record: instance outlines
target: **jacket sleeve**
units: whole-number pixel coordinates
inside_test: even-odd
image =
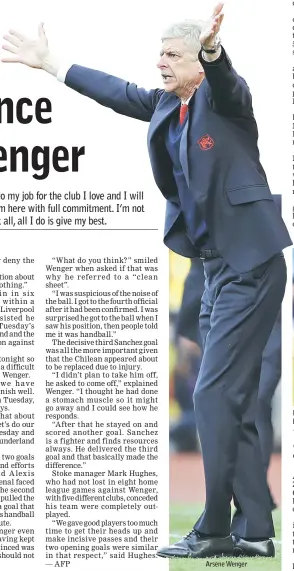
[[[282,195],[280,194],[274,194],[272,195],[275,203],[278,209],[280,214],[282,214]]]
[[[103,72],[77,65],[73,65],[67,73],[65,80],[65,84],[76,91],[94,100],[98,103],[104,106],[112,109],[116,112],[133,118],[148,122],[150,121],[159,100],[164,90],[157,89],[148,91],[142,88],[138,88],[134,83],[130,83],[121,79]]]
[[[247,118],[253,118],[252,100],[249,88],[244,79],[239,76],[232,66],[231,60],[226,53],[223,47],[220,57],[213,62],[206,62],[203,57],[201,51],[199,54],[199,59],[204,69],[206,79],[208,83],[208,96],[212,107],[218,112],[227,116]]]

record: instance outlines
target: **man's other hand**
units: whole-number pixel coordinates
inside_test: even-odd
[[[216,37],[219,32],[224,16],[222,12],[224,4],[225,3],[219,2],[215,7],[212,15],[210,19],[206,21],[202,28],[201,34],[199,39],[202,46],[208,49],[214,46]]]
[[[44,24],[40,23],[38,27],[38,39],[36,40],[29,39],[22,34],[14,30],[10,30],[8,34],[4,35],[3,37],[8,43],[3,45],[2,48],[12,54],[11,56],[5,56],[1,58],[1,61],[6,63],[21,63],[34,68],[43,68],[43,64],[49,54],[48,43],[44,30]]]

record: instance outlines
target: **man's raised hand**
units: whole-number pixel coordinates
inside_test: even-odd
[[[222,12],[224,4],[225,3],[219,2],[215,7],[212,15],[210,19],[205,22],[202,29],[200,37],[200,41],[201,45],[209,49],[209,48],[213,46],[215,42],[215,39],[220,29],[224,16]]]
[[[38,40],[32,40],[26,37],[22,34],[14,30],[10,30],[9,33],[3,36],[8,43],[3,45],[2,48],[13,55],[1,57],[1,61],[7,63],[21,63],[34,68],[38,68],[42,69],[45,61],[49,53],[48,46],[48,42],[44,30],[44,24],[40,23],[38,27]]]

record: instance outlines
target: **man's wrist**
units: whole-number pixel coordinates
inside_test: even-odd
[[[41,69],[54,76],[57,77],[58,71],[60,67],[60,63],[58,59],[49,52],[48,53],[43,60],[41,65]]]
[[[219,35],[218,34],[213,37],[209,38],[207,42],[203,42],[201,47],[202,49],[202,54],[206,54],[215,56],[215,54],[220,54],[219,49],[220,51],[221,45],[221,40]],[[206,59],[205,57],[204,55],[204,59]],[[210,61],[210,59],[207,60]]]
[[[201,53],[203,60],[209,63],[209,62],[213,62],[220,58],[222,51],[221,45],[219,45],[219,46],[215,52],[210,53],[204,50],[202,45],[201,52]]]

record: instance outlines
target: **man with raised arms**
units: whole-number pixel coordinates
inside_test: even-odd
[[[208,22],[184,21],[167,28],[163,34],[158,65],[164,89],[146,90],[109,74],[77,65],[64,69],[51,56],[43,26],[39,25],[39,38],[34,42],[15,30],[6,35],[4,49],[11,53],[1,61],[20,63],[45,70],[76,91],[121,114],[150,123],[148,135],[148,148],[155,181],[167,201],[164,242],[169,248],[186,257],[200,257],[203,261],[206,279],[200,317],[200,325],[203,342],[203,359],[194,395],[194,403],[205,471],[206,499],[204,511],[186,537],[171,546],[159,549],[158,555],[165,557],[210,557],[221,555],[274,556],[274,546],[271,538],[274,534],[270,503],[255,422],[246,422],[246,412],[257,400],[262,353],[280,308],[286,283],[286,269],[282,250],[291,244],[289,235],[273,200],[264,171],[260,163],[257,142],[258,135],[249,88],[244,80],[235,71],[218,35],[223,18],[223,4],[218,2]],[[231,498],[239,508],[231,521]]]

